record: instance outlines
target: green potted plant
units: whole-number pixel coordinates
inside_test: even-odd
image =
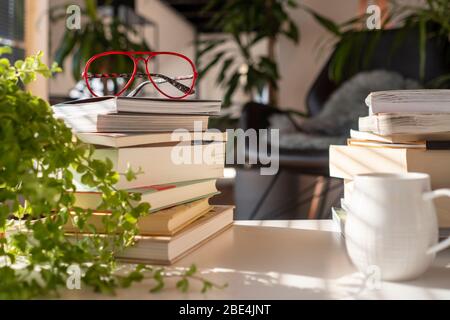
[[[418,71],[423,87],[440,88],[450,88],[450,72],[442,69],[442,74],[436,78],[426,81],[427,45],[432,42],[441,48],[450,69],[450,26],[449,22],[450,8],[450,0],[429,0],[420,5],[408,5],[391,0],[388,7],[388,14],[384,17],[381,29],[369,30],[360,27],[367,20],[367,15],[358,16],[342,24],[337,23],[326,17],[322,16],[308,8],[304,7],[325,29],[329,31],[335,43],[335,51],[329,65],[329,78],[338,84],[371,64],[374,50],[386,33],[394,31],[396,35],[385,50],[388,57],[411,36],[417,40],[411,48],[411,54],[418,53],[419,57]],[[394,30],[387,27],[395,22],[396,27]],[[361,54],[361,48],[365,48],[364,54]]]
[[[225,88],[225,94],[223,100],[224,106],[229,106],[236,91],[240,87],[248,96],[251,101],[257,94],[261,95],[264,89],[268,89],[268,102],[273,106],[278,106],[277,83],[280,78],[275,53],[275,48],[279,37],[284,36],[296,44],[299,39],[299,32],[297,26],[288,13],[288,8],[296,8],[296,1],[290,0],[257,0],[253,1],[239,0],[223,1],[211,0],[204,10],[214,12],[211,23],[224,34],[218,38],[202,40],[198,42],[199,80],[214,66],[219,65],[220,69],[215,82]],[[256,55],[251,51],[264,40],[268,42],[266,54]],[[225,43],[230,43],[237,49],[221,48]]]
[[[136,27],[114,15],[106,20],[101,14],[100,16],[96,0],[84,0],[84,7],[81,11],[82,17],[87,21],[81,25],[81,29],[75,30],[66,29],[63,38],[57,47],[54,59],[59,65],[63,65],[68,57],[72,57],[71,73],[74,80],[80,81],[83,69],[88,59],[98,53],[108,51],[151,51],[149,46],[145,39],[138,31]],[[50,14],[51,21],[56,21],[66,18],[66,9],[68,5],[51,7]],[[127,65],[127,61],[120,61],[124,57],[118,57],[117,65]],[[104,85],[105,95],[108,94],[106,85]],[[105,0],[105,5],[109,2]],[[121,72],[118,68],[116,71]]]
[[[81,281],[84,286],[105,293],[113,293],[116,288],[128,287],[134,282],[147,278],[154,279],[155,286],[150,291],[162,290],[167,273],[163,268],[141,265],[125,273],[118,273],[114,254],[133,244],[137,231],[136,222],[139,217],[148,214],[149,203],[140,203],[140,194],[118,190],[113,186],[118,180],[119,174],[111,170],[112,161],[100,161],[92,158],[93,149],[75,140],[71,132],[62,121],[54,119],[49,103],[24,90],[23,86],[37,79],[37,75],[48,77],[61,70],[55,63],[49,69],[41,60],[41,53],[12,63],[3,56],[12,51],[8,48],[0,47],[0,151],[0,299],[23,299],[53,296],[66,286],[72,266],[77,266],[81,272]],[[101,191],[103,198],[102,208],[111,212],[103,221],[107,232],[106,237],[100,237],[93,226],[85,222],[93,212],[74,206],[75,199],[72,193],[77,189],[72,181],[72,169],[82,175],[82,182]],[[196,275],[196,267],[192,267],[171,275],[179,278],[176,287],[182,291],[187,291],[190,278],[202,281],[204,291],[210,289],[214,284]],[[65,236],[63,227],[70,218],[79,230],[92,232],[92,236],[72,239]],[[127,179],[134,179],[135,173],[131,169],[125,174]],[[131,201],[139,203],[134,206]]]

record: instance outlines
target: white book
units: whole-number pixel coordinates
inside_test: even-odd
[[[380,135],[417,134],[431,134],[449,132],[450,130],[450,113],[427,113],[417,114],[395,113],[383,113],[359,118],[359,131],[370,132]]]
[[[95,149],[93,156],[96,159],[104,160],[108,157],[113,163],[113,170],[119,173],[120,177],[116,187],[120,189],[127,189],[138,188],[171,183],[204,179],[215,179],[223,177],[225,158],[225,142],[215,142],[213,143],[198,145],[189,145],[161,146],[157,145],[142,147],[113,148]],[[129,167],[136,172],[140,171],[135,180],[127,181],[124,175],[127,171]],[[80,173],[74,172],[74,179],[80,184],[82,184]]]
[[[409,143],[414,142],[437,141],[450,141],[450,132],[435,133],[427,134],[414,133],[410,134],[381,135],[370,132],[367,132],[355,130],[350,130],[350,136],[352,139],[361,140],[375,141],[389,143]]]
[[[168,132],[180,129],[189,131],[193,131],[198,127],[206,129],[208,126],[208,116],[200,115],[186,115],[164,114],[121,114],[114,113],[110,114],[88,114],[80,116],[66,116],[62,118],[66,125],[75,132],[92,132],[90,133],[104,132]],[[58,118],[60,116],[54,115]]]
[[[366,104],[369,108],[370,114],[387,113],[450,113],[450,89],[421,89],[419,90],[399,90],[379,91],[370,93],[366,99]]]
[[[77,138],[85,143],[104,146],[113,147],[115,148],[124,147],[146,145],[152,144],[174,142],[178,142],[180,137],[170,132],[142,133],[80,133],[82,132],[76,134]],[[204,132],[190,132],[182,135],[183,141],[209,141],[220,142],[227,141],[227,132],[206,131]]]
[[[176,99],[160,99],[140,97],[120,97],[109,96],[103,97],[75,100],[58,104],[52,107],[54,112],[57,117],[66,117],[118,113],[136,113],[171,114],[191,114],[216,115],[220,113],[221,104],[221,100],[198,100]]]

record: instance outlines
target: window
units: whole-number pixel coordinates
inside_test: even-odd
[[[0,0],[0,46],[10,46],[13,50],[12,59],[13,61],[24,58],[25,54],[24,35],[25,13],[24,6],[25,8],[25,0]]]

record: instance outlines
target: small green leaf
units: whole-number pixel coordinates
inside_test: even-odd
[[[197,272],[197,268],[195,264],[192,264],[186,272],[186,274],[185,272],[186,276],[192,276]]]
[[[0,56],[6,54],[12,54],[12,49],[10,47],[6,46],[1,46],[0,49]]]
[[[159,269],[154,273],[153,278],[156,282],[156,284],[149,292],[156,293],[162,290],[163,289],[165,284],[164,285],[163,272],[162,274],[163,270],[161,269]]]
[[[204,293],[205,293],[213,287],[212,283],[208,281],[204,280],[206,281],[203,281],[203,286],[201,292]]]
[[[189,283],[188,279],[184,278],[183,278],[177,282],[176,285],[177,289],[184,293],[187,292],[187,291],[189,287]]]

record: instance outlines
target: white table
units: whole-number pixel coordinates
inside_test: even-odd
[[[181,260],[171,268],[187,267],[193,263],[197,265],[203,276],[217,283],[227,283],[229,287],[219,290],[214,289],[206,294],[201,294],[197,285],[192,286],[188,293],[184,294],[174,289],[174,282],[169,281],[166,289],[156,295],[147,293],[152,284],[149,279],[128,289],[120,290],[114,298],[125,299],[450,299],[450,250],[441,252],[430,269],[417,280],[405,282],[382,282],[379,287],[365,281],[362,275],[356,272],[346,254],[344,240],[331,220],[304,220],[302,221],[241,221],[206,244]],[[63,298],[102,299],[111,297],[96,294],[83,290],[64,291]]]

